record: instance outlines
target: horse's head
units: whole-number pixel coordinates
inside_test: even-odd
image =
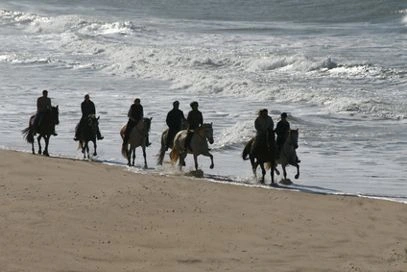
[[[59,109],[58,107],[60,106],[56,105],[58,106],[52,106],[51,109],[51,117],[54,124],[57,125],[59,124]]]
[[[210,144],[214,144],[213,133],[212,123],[204,123],[199,129],[201,132],[202,130],[203,135],[208,141]]]
[[[290,130],[289,133],[289,137],[288,135],[289,140],[295,149],[299,148],[298,147],[299,130],[297,129],[293,130]]]
[[[143,118],[144,125],[144,129],[148,132],[150,131],[151,125],[152,117],[150,118]]]
[[[96,132],[97,128],[99,124],[99,118],[101,117],[96,117],[96,115],[94,114],[89,114],[87,117],[86,122],[87,120],[87,126],[89,127]]]

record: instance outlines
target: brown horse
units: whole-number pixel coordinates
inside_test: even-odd
[[[34,135],[39,134],[37,140],[39,148],[38,149],[38,154],[42,154],[46,156],[49,156],[48,150],[49,140],[51,136],[55,130],[55,126],[59,124],[59,113],[58,106],[54,107],[53,105],[50,110],[45,113],[44,114],[43,118],[36,129],[33,127],[35,115],[31,116],[29,120],[29,126],[21,132],[27,142],[32,144],[32,153],[35,154],[34,141]],[[45,147],[43,153],[42,150],[41,141],[40,143],[41,138],[44,138],[45,143]]]
[[[262,171],[262,177],[260,181],[263,184],[265,184],[265,179],[266,171],[265,164],[269,164],[274,166],[270,168],[271,182],[272,186],[274,183],[274,171],[276,164],[277,150],[273,132],[273,135],[263,136],[257,136],[252,138],[246,145],[242,153],[242,157],[245,161],[249,155],[249,157],[254,175],[257,176],[256,170],[259,165]],[[254,142],[258,141],[257,144]]]
[[[212,145],[214,141],[213,136],[213,132],[212,123],[208,124],[204,124],[200,127],[194,130],[190,143],[190,148],[186,149],[185,146],[185,141],[187,136],[188,130],[182,130],[176,134],[175,139],[174,137],[173,147],[170,153],[171,162],[175,163],[179,158],[179,165],[180,171],[185,164],[185,159],[188,153],[193,154],[195,166],[195,169],[198,170],[198,166],[197,157],[200,155],[208,156],[211,160],[210,168],[212,169],[214,167],[213,156],[209,151],[208,142]]]
[[[144,162],[144,168],[147,169],[146,150],[147,139],[146,136],[149,131],[151,126],[151,122],[152,118],[144,118],[139,121],[137,125],[131,130],[129,139],[126,145],[123,145],[121,150],[122,154],[128,161],[128,166],[134,166],[135,162],[136,154],[136,148],[141,146],[143,152]],[[120,131],[121,138],[124,139],[126,127],[126,124]],[[132,155],[132,160],[130,159]]]

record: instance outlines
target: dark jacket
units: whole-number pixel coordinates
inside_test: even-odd
[[[290,125],[288,121],[286,120],[280,120],[277,124],[275,131],[277,135],[277,144],[280,145],[284,143],[288,135],[290,129]]]
[[[47,97],[42,96],[37,99],[37,112],[42,113],[47,111],[51,109],[51,99]]]
[[[189,125],[189,129],[195,129],[199,127],[203,124],[203,118],[202,113],[198,110],[192,110],[188,113],[187,120],[187,121]]]
[[[257,135],[261,135],[265,134],[269,132],[273,132],[274,123],[271,117],[269,116],[265,117],[267,118],[258,117],[256,118],[255,123],[255,127],[257,134]]]
[[[81,103],[82,118],[84,118],[88,116],[90,114],[96,114],[95,106],[93,102],[90,100],[86,100]]]
[[[169,112],[168,113],[166,119],[166,123],[171,131],[172,130],[178,131],[182,129],[182,124],[185,119],[184,115],[182,111],[178,109],[173,109]]]
[[[129,110],[128,115],[129,119],[136,123],[142,119],[144,115],[143,108],[143,106],[139,104],[132,104]]]

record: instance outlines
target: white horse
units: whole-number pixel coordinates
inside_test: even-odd
[[[146,139],[147,134],[150,129],[151,123],[152,118],[144,118],[140,120],[130,133],[130,135],[127,144],[122,146],[122,151],[121,149],[122,154],[128,161],[128,166],[134,166],[135,162],[136,154],[136,148],[140,146],[142,147],[143,154],[144,160],[144,168],[147,169],[146,151],[147,137]],[[125,135],[126,125],[120,130],[120,134],[123,140]],[[133,156],[131,161],[131,155]]]
[[[170,154],[171,161],[174,163],[179,159],[179,167],[181,171],[183,165],[185,167],[185,159],[188,153],[193,154],[195,165],[195,169],[198,170],[198,164],[197,159],[198,155],[202,155],[210,157],[211,161],[210,169],[214,168],[213,155],[209,151],[208,142],[213,145],[213,132],[212,123],[208,124],[204,124],[200,127],[194,130],[190,143],[190,148],[185,149],[185,141],[187,136],[188,130],[182,130],[176,134],[173,144],[173,148]]]
[[[161,139],[161,145],[160,152],[158,155],[157,164],[162,166],[165,154],[169,147],[171,150],[173,147],[173,141],[175,137],[176,133],[171,140],[170,138],[169,140],[169,129],[167,128],[162,132]],[[184,130],[187,129],[188,125],[187,121],[186,120],[182,122],[182,129],[180,130]]]

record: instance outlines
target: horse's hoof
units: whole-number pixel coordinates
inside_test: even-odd
[[[295,175],[295,179],[298,179],[299,177],[299,175]]]
[[[213,169],[214,167],[214,165],[210,165],[210,169]]]
[[[94,154],[93,152],[93,156],[97,156],[97,155],[96,151]]]

